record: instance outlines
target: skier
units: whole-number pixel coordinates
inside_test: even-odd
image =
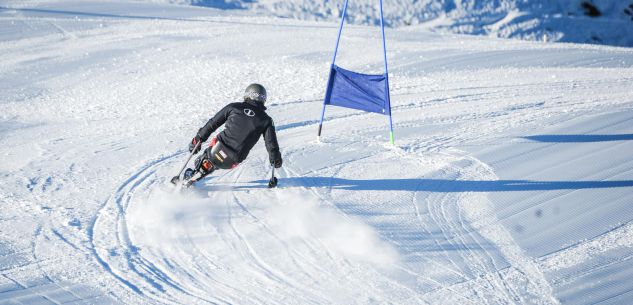
[[[282,167],[282,160],[272,118],[265,112],[266,108],[264,105],[267,97],[265,88],[259,84],[251,84],[245,89],[243,102],[229,104],[222,109],[201,128],[189,144],[189,151],[195,154],[199,152],[201,145],[197,145],[206,141],[214,131],[224,124],[224,130],[211,140],[210,146],[195,160],[193,169],[189,168],[184,172],[185,185],[188,186],[210,174],[217,169],[231,169],[235,167],[245,159],[254,145],[258,142],[259,138],[263,134],[271,165],[277,168]]]

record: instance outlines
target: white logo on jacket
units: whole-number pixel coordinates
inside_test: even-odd
[[[251,109],[247,108],[244,109],[244,114],[248,115],[247,116],[251,117],[255,116],[255,112]]]

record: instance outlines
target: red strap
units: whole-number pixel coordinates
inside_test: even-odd
[[[209,147],[211,147],[215,146],[215,145],[217,142],[217,136],[214,136],[211,141]]]

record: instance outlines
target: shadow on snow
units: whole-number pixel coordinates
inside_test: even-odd
[[[202,20],[179,18],[170,18],[154,16],[123,15],[121,14],[99,13],[72,11],[58,10],[48,9],[26,8],[17,8],[1,7],[0,5],[0,10],[7,10],[23,12],[30,13],[39,13],[52,14],[67,15],[89,17],[121,18],[124,19],[135,19],[158,20],[163,20],[186,21],[202,21]]]
[[[458,192],[497,192],[530,191],[573,190],[629,187],[633,187],[633,180],[607,181],[542,181],[520,180],[496,180],[484,181],[429,179],[376,179],[372,180],[364,179],[347,179],[328,177],[290,177],[288,178],[280,178],[279,183],[280,187],[326,187],[334,189],[362,191],[421,191],[447,193]],[[267,180],[254,181],[259,185],[239,186],[234,188],[267,188]]]
[[[621,141],[629,140],[633,140],[633,134],[618,134],[616,135],[538,135],[522,137],[522,138],[530,140],[539,142],[552,143],[579,143],[598,142]]]
[[[246,9],[245,4],[249,3],[253,3],[256,1],[252,0],[233,1],[231,0],[201,0],[203,1],[198,1],[193,4],[197,6],[208,7],[225,10],[240,9]]]
[[[268,26],[276,27],[295,28],[333,28],[333,26],[325,24],[326,25],[290,25],[270,24],[253,22],[235,21],[226,21],[203,19],[179,18],[174,18],[155,16],[127,15],[123,14],[103,13],[97,13],[73,11],[31,8],[13,8],[0,6],[0,13],[4,10],[9,11],[14,11],[26,13],[39,13],[63,15],[78,17],[95,17],[108,18],[125,19],[148,20],[161,20],[180,21],[201,22],[221,24],[234,24],[245,25]],[[211,16],[199,16],[202,18]],[[209,7],[220,8],[213,6],[207,6]]]

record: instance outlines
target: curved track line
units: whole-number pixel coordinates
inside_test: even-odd
[[[161,283],[179,292],[207,303],[217,303],[201,296],[190,293],[180,286],[156,265],[143,257],[132,243],[129,237],[125,217],[127,209],[131,203],[135,192],[141,185],[146,184],[145,189],[151,187],[155,182],[148,179],[155,174],[155,167],[183,153],[179,152],[168,156],[159,158],[148,163],[141,167],[118,187],[115,192],[102,206],[88,229],[90,239],[91,251],[96,259],[102,267],[118,281],[139,295],[152,298],[157,301],[171,303],[166,292]],[[126,277],[127,272],[112,268],[111,255],[102,255],[99,250],[106,251],[118,250],[123,252],[128,270],[146,284],[139,285],[133,280]],[[96,234],[101,232],[100,227],[102,222],[110,223],[114,228],[115,237],[114,248],[106,249],[98,245],[99,241]],[[115,215],[110,214],[108,210],[113,210]],[[112,242],[106,242],[112,246]]]

